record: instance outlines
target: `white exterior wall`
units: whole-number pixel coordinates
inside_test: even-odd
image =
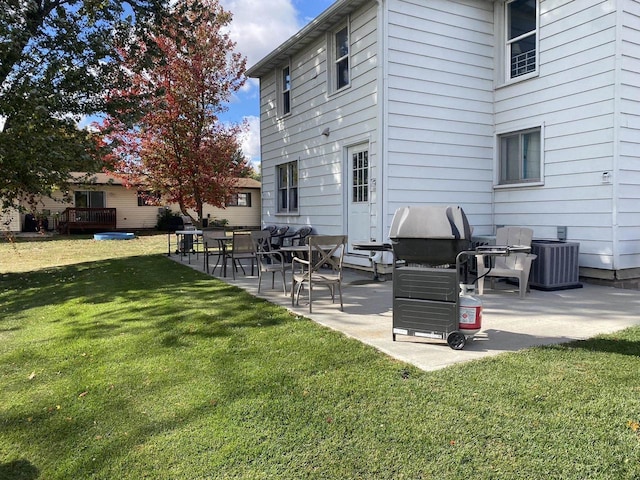
[[[387,70],[388,74],[388,159],[386,167],[386,233],[396,208],[406,205],[431,204],[449,204],[462,206],[476,234],[489,233],[492,229],[491,191],[493,175],[493,3],[481,0],[434,0],[427,2],[411,0],[389,1]]]
[[[617,230],[615,239],[619,247],[616,267],[620,269],[640,268],[640,2],[628,0],[621,3],[621,41],[619,99],[620,121],[618,163],[614,179],[618,188]]]
[[[345,223],[345,175],[344,164],[347,146],[370,142],[370,156],[371,174],[374,178],[376,169],[377,88],[376,1],[372,3],[350,15],[351,53],[351,87],[334,94],[329,94],[327,72],[327,42],[324,36],[291,59],[291,115],[279,118],[277,114],[277,99],[275,76],[280,70],[261,77],[262,193],[263,224],[289,225],[293,228],[309,224],[320,234],[340,234],[349,231]],[[276,165],[299,160],[299,201],[297,214],[285,215],[277,214]],[[328,137],[322,135],[322,131],[328,127],[331,133]]]
[[[502,133],[541,125],[543,129],[543,185],[527,187],[497,187],[495,191],[495,225],[524,225],[534,229],[534,238],[556,238],[558,226],[567,226],[568,240],[580,242],[580,266],[604,269],[614,269],[614,238],[615,184],[603,181],[603,172],[610,172],[615,180],[616,58],[616,14],[614,3],[595,0],[572,1],[566,0],[543,0],[540,5],[539,56],[539,76],[507,85],[497,85],[495,97],[496,133]],[[504,41],[501,31],[497,31],[496,42]]]
[[[640,36],[640,2],[632,0],[540,0],[537,75],[507,83],[501,78],[504,62],[504,0],[384,0],[376,34],[376,2],[352,15],[352,35],[362,31],[353,54],[353,88],[334,96],[327,95],[326,40],[319,40],[292,59],[292,116],[277,119],[275,73],[262,76],[263,219],[265,223],[312,224],[321,233],[341,233],[346,209],[343,160],[346,147],[367,139],[370,143],[371,177],[377,180],[377,190],[372,193],[373,208],[382,218],[372,220],[372,239],[385,240],[395,209],[406,204],[461,204],[477,235],[492,234],[496,225],[520,225],[532,227],[536,238],[556,238],[558,227],[567,227],[568,240],[580,242],[580,267],[618,274],[640,269]],[[497,135],[538,126],[542,127],[543,165],[541,185],[497,186]],[[288,217],[276,215],[275,165],[299,159],[300,215]],[[332,130],[329,139],[320,135],[325,126]]]

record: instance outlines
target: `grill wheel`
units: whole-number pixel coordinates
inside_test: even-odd
[[[461,350],[464,348],[466,341],[465,335],[458,331],[454,331],[449,334],[447,338],[447,342],[450,347],[455,350]]]

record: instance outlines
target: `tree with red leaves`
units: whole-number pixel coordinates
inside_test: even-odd
[[[100,125],[110,169],[124,180],[125,184],[160,194],[164,202],[177,203],[185,216],[190,208],[197,212],[196,222],[201,223],[203,203],[223,207],[235,190],[237,178],[248,168],[244,159],[238,160],[239,140],[243,125],[225,125],[219,119],[219,114],[227,109],[225,104],[244,83],[245,58],[234,51],[235,44],[224,31],[231,20],[231,14],[223,9],[216,0],[181,0],[174,5],[173,18],[167,21],[164,33],[153,38],[156,47],[161,53],[160,60],[144,72],[132,74],[132,88],[110,92],[110,101],[123,105],[116,115],[108,116]],[[136,63],[127,50],[120,51],[122,69],[127,72],[129,63]]]

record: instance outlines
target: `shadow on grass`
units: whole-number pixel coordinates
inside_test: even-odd
[[[631,338],[627,339],[623,338],[613,338],[610,336],[600,336],[589,339],[573,341],[560,346],[564,348],[580,349],[589,351],[639,357],[640,355],[640,338],[636,339]],[[619,334],[624,335],[639,336],[640,328],[630,328]]]
[[[100,338],[138,329],[148,329],[150,321],[160,334],[167,334],[161,341],[168,347],[184,346],[182,340],[175,335],[176,327],[191,322],[200,323],[200,327],[184,334],[215,337],[228,335],[230,330],[237,327],[268,326],[278,322],[271,316],[257,315],[268,302],[256,299],[241,289],[222,282],[202,273],[155,255],[130,257],[78,264],[26,273],[4,274],[2,280],[4,289],[0,293],[0,299],[6,319],[12,319],[32,310],[54,306],[57,313],[46,319],[50,322],[62,322],[69,330],[69,337]],[[0,321],[0,331],[14,331],[22,327],[18,321]],[[90,322],[87,318],[87,312],[91,312]],[[255,311],[254,317],[246,314]]]
[[[175,414],[162,413],[148,416],[145,409],[153,406],[153,399],[174,398],[176,390],[193,393],[206,383],[212,394],[230,402],[249,395],[260,386],[238,363],[261,364],[266,358],[253,359],[254,343],[246,341],[249,328],[261,339],[282,338],[282,334],[271,334],[268,329],[287,322],[289,317],[280,308],[202,273],[157,255],[124,258],[73,265],[27,273],[4,275],[0,300],[3,316],[0,327],[12,331],[30,328],[37,332],[42,325],[61,327],[42,331],[23,348],[12,349],[2,357],[6,365],[38,365],[38,378],[48,382],[49,393],[23,408],[16,407],[4,415],[0,435],[11,435],[15,443],[29,444],[34,437],[46,438],[50,449],[63,451],[68,444],[91,445],[79,453],[78,469],[84,471],[67,478],[86,478],[86,471],[110,471],[114,458],[123,459],[150,438],[192,424],[198,424],[217,410],[217,401],[209,395],[191,405],[191,399],[175,403]],[[39,472],[23,460],[0,465],[0,478],[38,478]],[[14,382],[9,387],[13,396],[31,395],[35,383]],[[116,424],[115,416],[131,420],[113,432],[101,430],[102,425]],[[203,375],[192,377],[184,372],[201,369]],[[96,375],[90,372],[97,365]]]
[[[24,235],[18,234],[9,238],[5,233],[0,233],[0,243],[7,242],[14,243],[49,242],[81,240],[94,240],[94,233],[103,233],[104,230],[97,231],[66,234],[62,234],[49,232],[41,234],[35,233],[31,235]],[[151,229],[140,230],[136,229],[117,229],[114,231],[130,232],[135,234],[135,238],[161,235],[166,236],[170,232]]]
[[[0,478],[4,480],[29,480],[38,478],[40,474],[39,470],[30,462],[28,460],[20,459],[4,463],[0,463]]]

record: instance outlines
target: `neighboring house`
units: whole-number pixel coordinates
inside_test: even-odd
[[[607,279],[640,277],[640,24],[640,2],[629,0],[512,0],[339,0],[293,37],[248,70],[248,75],[260,79],[263,224],[313,225],[317,232],[329,234],[347,233],[350,241],[386,241],[394,211],[403,205],[444,204],[462,205],[477,235],[492,235],[500,224],[532,227],[536,238],[554,239],[564,226],[568,240],[580,243],[580,263],[582,275]],[[355,265],[368,265],[368,257],[350,248],[346,260]]]
[[[87,184],[79,183],[75,184],[70,193],[71,203],[64,202],[62,192],[55,192],[52,198],[42,197],[35,213],[46,217],[50,229],[61,227],[67,208],[78,208],[103,209],[108,212],[115,210],[115,228],[119,230],[134,229],[152,229],[157,225],[159,211],[168,208],[174,212],[180,212],[176,204],[147,205],[149,195],[134,188],[126,188],[120,179],[104,173],[99,173],[92,176],[92,182]],[[209,223],[226,219],[229,227],[260,227],[261,196],[260,191],[260,182],[249,178],[238,178],[238,191],[224,210],[206,204],[203,209],[203,216]],[[13,220],[10,226],[11,231],[25,230],[25,214],[20,215],[14,214],[10,216]],[[189,212],[196,218],[195,212]],[[20,221],[16,222],[17,217]]]
[[[20,213],[14,209],[9,209],[9,210],[0,214],[0,231],[10,231],[14,232],[16,231],[20,231],[21,227],[20,219],[21,219]]]

